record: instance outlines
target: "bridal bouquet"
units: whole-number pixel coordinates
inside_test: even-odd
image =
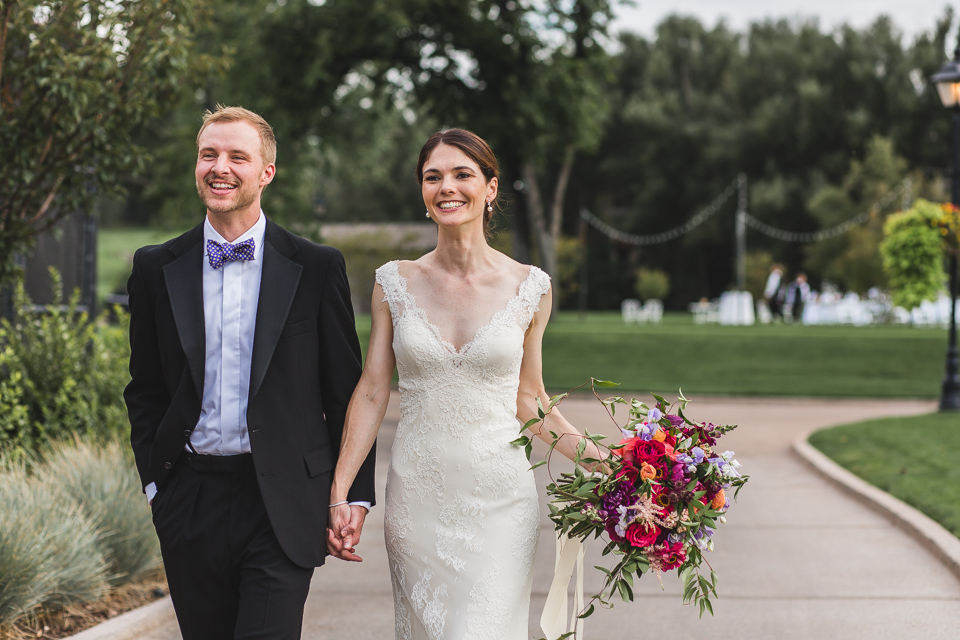
[[[588,384],[614,420],[617,407],[627,407],[627,421],[621,428],[624,440],[614,445],[604,446],[602,434],[585,434],[605,452],[603,459],[584,457],[587,441],[578,443],[575,471],[552,478],[547,490],[551,499],[550,516],[558,531],[572,538],[602,537],[608,541],[602,553],[616,557],[614,568],[596,567],[607,575],[604,585],[578,616],[583,619],[594,611],[594,600],[611,607],[609,598],[618,593],[624,601],[633,601],[633,578],[651,570],[656,575],[677,569],[684,584],[684,602],[698,605],[701,617],[705,610],[713,613],[709,595],[716,594],[716,572],[702,570],[704,552],[713,549],[712,537],[730,506],[730,492],[735,497],[748,478],[740,473],[733,451],[721,451],[716,442],[723,435],[736,427],[690,421],[683,413],[688,401],[682,394],[673,406],[654,393],[654,406],[618,396],[601,400],[595,387],[611,387],[617,384],[592,378]],[[520,433],[542,422],[547,413],[568,394],[553,397],[547,408],[540,406],[539,417],[529,421]],[[523,435],[513,443],[526,448],[528,460],[533,445],[530,438]],[[605,474],[585,472],[579,464],[605,466]],[[545,460],[532,466],[547,465],[560,437],[553,433],[553,442]]]

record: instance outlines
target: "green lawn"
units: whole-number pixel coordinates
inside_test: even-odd
[[[686,394],[775,395],[849,397],[938,397],[943,370],[947,338],[945,330],[890,326],[877,327],[766,325],[739,327],[694,324],[689,313],[668,313],[660,325],[626,325],[615,312],[589,312],[583,323],[575,312],[565,312],[550,321],[544,340],[544,379],[549,391],[563,391],[580,385],[591,376],[620,382],[626,391],[672,393],[682,388]],[[101,229],[99,236],[99,297],[125,285],[133,252],[140,246],[162,242],[178,233],[151,229]],[[358,317],[358,328],[364,348],[369,334],[369,317]]]
[[[955,535],[960,536],[960,468],[953,459],[952,452],[960,448],[960,414],[929,414],[924,416],[888,418],[844,425],[816,432],[810,439],[811,443],[835,461],[868,482],[906,502],[940,523]]]
[[[591,376],[620,382],[626,391],[674,393],[681,387],[685,394],[832,396],[837,397],[938,397],[948,336],[944,330],[891,326],[876,327],[765,325],[738,327],[693,324],[690,314],[668,313],[661,325],[624,325],[618,313],[589,313],[582,324],[575,312],[565,312],[550,321],[544,340],[544,382],[550,391],[563,391],[579,385]],[[360,317],[357,322],[364,347],[369,330],[369,317]]]
[[[100,229],[98,233],[97,297],[101,300],[107,295],[118,291],[125,292],[126,281],[130,274],[134,252],[142,246],[161,243],[180,234],[176,232],[146,228],[114,228],[110,229]]]

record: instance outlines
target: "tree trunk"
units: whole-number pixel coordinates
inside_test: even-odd
[[[531,221],[535,230],[541,266],[547,273],[554,284],[554,293],[552,303],[552,313],[557,313],[559,306],[559,296],[557,292],[558,278],[557,245],[561,228],[564,198],[567,189],[575,155],[573,146],[569,144],[565,151],[562,165],[556,181],[549,219],[544,215],[544,204],[540,191],[535,169],[530,162],[524,162],[522,172],[525,187],[524,191]]]

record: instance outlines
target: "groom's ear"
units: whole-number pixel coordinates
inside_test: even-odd
[[[267,185],[271,183],[276,173],[276,167],[274,163],[269,163],[263,167],[261,174],[259,185],[261,189],[266,187]]]

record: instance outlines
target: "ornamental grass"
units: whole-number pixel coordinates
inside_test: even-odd
[[[31,474],[25,464],[5,464],[0,474],[0,628],[20,619],[34,615],[41,610],[57,610],[74,603],[99,599],[108,592],[107,567],[100,545],[100,535],[92,522],[75,500],[54,486],[45,478]]]
[[[9,455],[0,461],[0,637],[6,629],[109,598],[117,588],[147,574],[159,566],[159,548],[152,526],[149,508],[140,490],[139,479],[126,446],[118,440],[75,439],[52,443],[39,454]]]
[[[52,445],[37,473],[80,506],[98,531],[100,548],[108,567],[108,580],[112,586],[119,586],[137,578],[145,572],[156,567],[159,561],[159,546],[151,520],[149,507],[140,489],[139,479],[129,448],[115,439],[103,443],[77,439],[73,441],[61,442]]]

